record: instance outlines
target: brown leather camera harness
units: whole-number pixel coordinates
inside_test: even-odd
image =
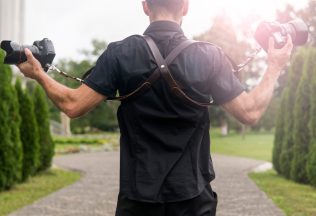
[[[142,95],[147,92],[156,81],[161,77],[166,81],[172,93],[181,99],[185,103],[198,108],[204,108],[212,105],[212,100],[206,103],[204,102],[199,102],[188,96],[181,88],[173,77],[168,67],[183,50],[187,48],[191,45],[199,43],[205,43],[201,42],[192,40],[186,40],[179,45],[164,59],[159,50],[157,46],[151,37],[145,35],[143,37],[147,43],[149,47],[158,66],[156,70],[150,75],[148,79],[132,92],[126,95],[115,97],[108,98],[108,100],[116,100],[123,101],[129,99],[134,99]]]

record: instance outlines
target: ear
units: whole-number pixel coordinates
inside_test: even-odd
[[[182,16],[186,16],[188,14],[189,6],[189,0],[184,0],[184,4],[182,14]]]
[[[148,5],[146,1],[142,1],[143,10],[146,15],[149,16],[150,15],[150,11],[148,7]]]

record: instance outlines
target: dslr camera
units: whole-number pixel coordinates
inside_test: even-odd
[[[6,53],[6,55],[4,61],[5,64],[19,64],[25,62],[27,59],[24,51],[26,47],[30,50],[34,56],[41,64],[41,65],[45,72],[47,72],[54,59],[56,54],[55,51],[54,46],[51,40],[44,38],[43,40],[39,41],[35,41],[32,46],[28,45],[21,45],[17,43],[11,41],[7,41],[5,40],[1,42],[1,49],[3,49]]]
[[[268,50],[269,42],[269,38],[271,37],[274,39],[275,43],[275,48],[281,48],[286,44],[287,40],[287,35],[290,35],[295,46],[303,45],[307,42],[308,38],[309,32],[308,26],[301,20],[300,19],[296,19],[284,24],[281,24],[277,22],[261,22],[258,27],[255,33],[255,39],[266,52]]]

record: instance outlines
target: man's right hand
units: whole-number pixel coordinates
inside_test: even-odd
[[[44,72],[41,65],[37,59],[35,58],[30,50],[26,48],[25,50],[25,54],[27,58],[27,61],[22,63],[16,66],[20,69],[20,70],[23,75],[24,73],[24,76],[33,79],[38,79],[39,75]]]
[[[280,49],[275,48],[275,43],[273,37],[269,38],[268,58],[268,67],[272,70],[268,70],[270,71],[279,74],[282,69],[283,71],[283,69],[288,62],[290,58],[292,52],[293,46],[292,39],[290,35],[287,35],[287,43]]]

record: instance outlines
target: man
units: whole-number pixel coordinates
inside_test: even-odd
[[[119,195],[116,216],[123,216],[176,216],[180,215],[199,216],[208,216],[216,214],[217,197],[211,188],[210,183],[215,177],[210,154],[209,119],[207,108],[191,106],[185,103],[171,91],[167,81],[161,77],[143,94],[131,100],[122,101],[118,111],[118,117],[121,133],[120,191]],[[216,46],[204,43],[193,44],[181,52],[168,67],[176,81],[183,90],[187,96],[197,101],[206,102],[212,97],[214,102],[243,123],[248,124],[255,124],[265,111],[272,97],[275,84],[284,66],[288,61],[293,45],[289,36],[287,43],[282,49],[274,49],[274,41],[270,39],[270,43],[268,55],[268,68],[260,84],[249,93],[245,92],[242,86],[232,73],[230,64],[221,50]],[[111,43],[103,54],[99,58],[95,67],[82,86],[77,89],[70,89],[56,82],[44,73],[39,63],[32,55],[29,50],[25,51],[28,59],[26,63],[19,65],[21,72],[26,76],[36,80],[42,85],[50,99],[64,112],[71,118],[76,118],[86,113],[105,100],[114,97],[119,90],[120,95],[125,95],[140,87],[157,68],[157,64],[149,47],[143,37],[135,35],[119,42]],[[181,29],[182,17],[188,13],[188,0],[147,0],[142,2],[144,12],[149,18],[151,23],[144,34],[152,38],[164,58],[181,43],[187,40]],[[166,65],[160,65],[163,69]]]

